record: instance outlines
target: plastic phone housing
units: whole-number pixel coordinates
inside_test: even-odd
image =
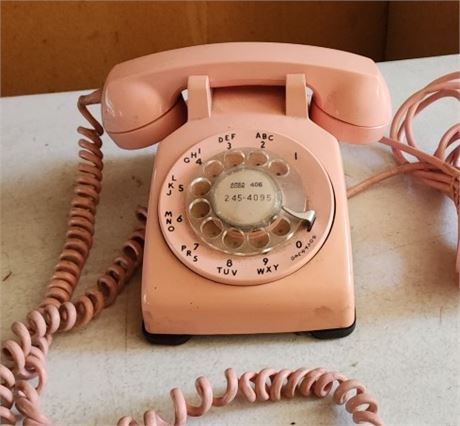
[[[117,144],[128,149],[141,148],[161,141],[157,152],[149,202],[142,284],[142,306],[145,332],[151,337],[165,335],[258,333],[323,330],[323,336],[336,336],[335,330],[352,330],[355,317],[350,238],[343,169],[337,140],[354,143],[367,143],[381,138],[391,118],[391,104],[387,87],[374,61],[362,56],[326,48],[278,43],[256,43],[250,42],[202,45],[153,54],[122,63],[113,68],[104,85],[101,104],[104,128]],[[258,131],[272,136],[278,143],[267,141],[267,147],[290,162],[296,145],[303,154],[296,167],[303,189],[311,195],[311,207],[306,205],[312,232],[317,236],[307,241],[287,238],[284,244],[274,238],[265,252],[258,253],[244,246],[236,254],[223,243],[205,245],[194,239],[203,228],[200,214],[211,206],[224,218],[244,226],[250,224],[231,212],[239,205],[223,205],[221,200],[206,198],[199,200],[198,217],[191,213],[178,188],[185,190],[193,174],[185,163],[194,155],[204,161],[217,155],[215,141],[218,135],[234,134],[244,155],[255,145],[253,134]],[[262,277],[255,274],[255,266],[265,256],[274,268]],[[261,223],[261,233],[267,232],[265,213],[258,213],[251,223]],[[226,196],[228,179],[212,190]],[[259,174],[262,186],[270,187],[268,175]],[[265,206],[266,210],[279,209],[281,202],[279,196],[274,204]],[[286,257],[296,241],[301,250]],[[187,87],[189,96],[186,104],[182,98],[181,92]],[[243,246],[249,237],[240,229]],[[294,211],[289,204],[279,212]],[[313,94],[310,102],[307,96],[307,86]],[[213,219],[214,231],[221,223]],[[227,277],[219,275],[225,266]],[[271,188],[283,188],[275,182]],[[249,146],[240,143],[245,137]],[[188,229],[184,218],[191,220]],[[247,203],[241,211],[249,211]],[[300,158],[296,153],[293,165]]]
[[[145,331],[153,335],[202,335],[263,333],[342,329],[350,328],[354,324],[355,312],[350,239],[345,186],[338,141],[333,136],[308,118],[306,107],[307,103],[305,84],[299,84],[304,76],[292,78],[284,96],[284,88],[256,87],[224,88],[214,90],[212,96],[205,79],[191,78],[189,96],[189,120],[160,143],[156,156],[149,201],[149,219],[147,225],[142,284],[142,307]],[[176,162],[189,150],[207,138],[226,132],[237,132],[243,129],[285,135],[314,154],[326,173],[332,187],[333,209],[329,212],[331,225],[319,249],[305,264],[278,279],[261,282],[218,282],[194,271],[181,262],[166,241],[161,224],[165,219],[159,206],[166,182],[171,179],[170,172]],[[266,255],[258,255],[249,257],[247,262],[259,262]],[[223,267],[230,256],[220,252]]]

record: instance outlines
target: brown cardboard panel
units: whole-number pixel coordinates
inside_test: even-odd
[[[258,2],[235,2],[211,3],[207,4],[208,16],[207,30],[209,39],[216,41],[232,40],[237,41],[249,40],[290,42],[323,46],[350,51],[371,57],[375,60],[382,60],[385,41],[386,11],[387,2],[321,2],[263,2],[263,6]]]
[[[2,95],[11,95],[70,90],[99,87],[112,66],[121,61],[154,52],[196,44],[222,41],[241,40],[284,41],[320,45],[352,51],[370,56],[377,60],[382,59],[385,44],[386,2],[130,2],[57,2],[14,1],[2,3],[1,52],[2,66],[1,85]]]
[[[455,1],[438,1],[418,2],[405,1],[401,2],[390,2],[388,12],[387,44],[384,58],[388,60],[456,53],[459,53],[459,3]]]
[[[118,62],[152,52],[188,45],[194,40],[192,25],[195,20],[196,7],[185,3],[109,2],[8,2],[2,4],[2,91],[3,95],[69,90],[100,86],[111,67]]]

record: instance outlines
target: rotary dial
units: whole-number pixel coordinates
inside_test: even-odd
[[[265,253],[290,239],[303,220],[283,209],[283,205],[289,205],[303,211],[307,202],[300,178],[296,172],[290,168],[287,162],[267,150],[244,148],[230,150],[212,157],[202,166],[188,187],[186,198],[186,210],[188,219],[196,234],[209,245],[224,252],[244,256]]]
[[[159,224],[166,242],[177,258],[193,271],[215,282],[237,285],[256,285],[274,281],[293,273],[313,258],[327,238],[333,222],[334,208],[334,194],[328,175],[318,160],[305,145],[284,135],[257,129],[229,129],[225,132],[208,136],[190,147],[176,158],[169,168],[160,191],[158,203]]]

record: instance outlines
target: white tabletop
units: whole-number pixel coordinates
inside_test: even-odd
[[[380,402],[382,416],[389,425],[459,425],[459,381],[459,291],[455,269],[457,219],[452,201],[404,177],[396,177],[352,199],[349,204],[352,230],[357,308],[357,328],[350,336],[339,340],[321,341],[293,334],[246,336],[196,337],[180,347],[153,347],[141,335],[140,276],[134,279],[116,303],[86,328],[57,336],[48,355],[49,380],[42,398],[44,410],[55,424],[114,424],[121,415],[133,414],[140,420],[145,409],[155,407],[168,419],[172,419],[168,390],[179,385],[190,397],[194,392],[194,378],[206,374],[220,391],[224,387],[223,370],[231,365],[240,373],[270,366],[276,369],[321,366],[361,380]],[[9,325],[13,320],[21,320],[40,301],[62,245],[77,159],[76,127],[83,122],[75,108],[78,92],[1,99],[2,117],[2,273],[1,327],[3,339],[10,336]],[[133,209],[138,204],[146,204],[155,148],[130,152],[120,150],[107,139],[104,149],[105,154],[104,183],[93,252],[83,275],[82,287],[89,286],[113,257],[135,223]],[[192,420],[192,424],[285,425],[352,424],[348,415],[327,401],[293,399],[277,403],[250,404],[239,401],[224,409],[215,407],[206,417]],[[459,68],[459,55],[383,63],[379,65],[391,91],[394,110],[409,95],[436,77]],[[367,146],[342,145],[347,183],[352,184],[375,172],[390,167],[394,163],[387,148],[374,144]],[[458,119],[458,104],[453,100],[445,100],[425,111],[416,124],[416,134],[422,147],[433,148],[442,131]]]

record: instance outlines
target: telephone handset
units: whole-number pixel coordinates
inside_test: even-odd
[[[186,121],[186,106],[180,95],[187,86],[189,76],[207,75],[211,88],[246,86],[285,86],[287,74],[306,75],[306,83],[313,91],[314,95],[310,110],[312,119],[339,139],[355,143],[371,142],[380,139],[391,118],[391,105],[387,87],[376,65],[368,58],[350,53],[326,48],[291,44],[239,42],[196,46],[158,53],[128,61],[115,66],[109,74],[105,84],[102,99],[102,115],[104,127],[113,140],[122,147],[130,149],[138,148],[158,142]]]
[[[337,139],[360,144],[381,138],[391,115],[388,90],[375,64],[368,58],[324,48],[273,43],[228,43],[219,45],[197,46],[143,57],[116,66],[109,75],[103,89],[79,98],[78,108],[93,128],[80,128],[80,164],[64,247],[41,306],[29,314],[26,322],[15,322],[11,328],[18,339],[4,342],[1,349],[8,363],[0,366],[2,405],[0,412],[2,422],[14,424],[17,420],[13,404],[28,423],[49,424],[39,405],[39,395],[46,380],[45,357],[54,334],[88,323],[115,299],[138,266],[143,262],[142,301],[144,335],[153,343],[180,344],[193,335],[308,331],[317,338],[343,337],[353,331],[355,320],[350,238],[346,199],[371,185],[399,173],[410,173],[422,182],[449,195],[459,208],[460,146],[447,151],[460,136],[460,123],[447,130],[433,156],[416,149],[411,130],[411,118],[435,99],[460,93],[459,72],[439,78],[407,100],[396,114],[389,137],[379,140],[392,148],[398,165],[346,191]],[[162,140],[157,151],[148,207],[137,210],[141,224],[122,247],[121,253],[98,280],[97,284],[74,302],[70,302],[91,247],[102,176],[101,136],[104,129],[88,111],[88,106],[101,103],[104,128],[118,145],[133,150]],[[246,372],[238,378],[232,368],[225,371],[227,387],[223,395],[215,398],[211,385],[203,376],[195,382],[201,400],[198,406],[189,405],[179,389],[172,390],[176,424],[185,424],[188,415],[203,415],[213,406],[228,405],[238,394],[251,402],[299,395],[324,397],[331,393],[336,404],[344,404],[356,423],[384,424],[377,413],[377,403],[359,382],[322,369],[274,370],[266,368],[258,373]],[[166,423],[151,409],[145,415],[145,425]],[[118,425],[138,424],[130,417],[123,417]],[[26,381],[36,377],[39,381],[35,388]],[[189,94],[186,103],[180,93],[186,88]],[[408,162],[403,152],[416,158],[416,162]],[[307,86],[314,92],[309,102]]]

